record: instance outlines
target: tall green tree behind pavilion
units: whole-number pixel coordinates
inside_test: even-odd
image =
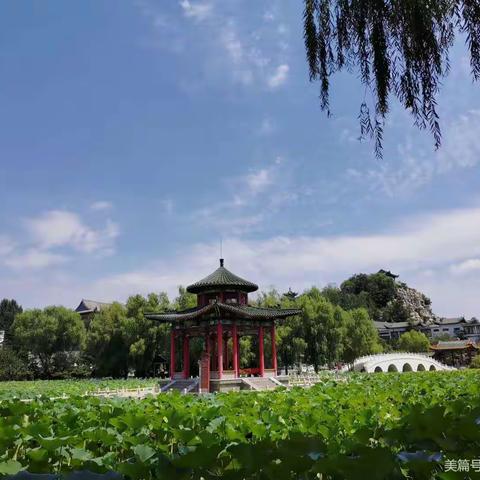
[[[131,323],[128,319],[126,308],[119,303],[116,302],[111,305],[103,309],[95,315],[91,322],[87,337],[86,354],[94,366],[93,375],[101,377],[108,376],[119,378],[124,378],[128,376],[129,360],[130,335]]]
[[[156,358],[160,356],[167,358],[170,332],[167,324],[160,324],[144,317],[144,313],[153,312],[166,312],[170,307],[168,296],[164,291],[159,294],[150,293],[146,298],[141,295],[135,295],[128,298],[126,305],[126,310],[127,320],[126,324],[127,336],[127,342],[129,345],[129,366],[133,368],[137,377],[144,377],[153,375],[153,364]]]

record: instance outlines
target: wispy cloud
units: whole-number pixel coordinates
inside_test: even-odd
[[[284,84],[287,80],[288,75],[289,71],[289,64],[280,64],[276,69],[272,75],[268,78],[267,83],[271,89],[275,89],[279,87]]]
[[[272,168],[263,168],[251,173],[246,176],[246,183],[251,194],[256,195],[266,190],[273,183],[272,172]]]
[[[192,2],[188,0],[181,0],[180,5],[182,9],[184,14],[187,18],[191,18],[196,21],[201,22],[205,20],[211,16],[213,8],[212,4],[208,2]]]
[[[258,129],[257,133],[262,136],[266,136],[270,135],[275,132],[276,128],[274,123],[272,119],[268,117],[265,117],[262,121],[259,128]]]
[[[88,225],[74,212],[63,210],[50,210],[32,218],[27,218],[22,222],[27,234],[19,236],[15,241],[5,236],[0,236],[0,265],[4,265],[13,269],[37,269],[60,265],[72,260],[74,256],[80,254],[101,257],[113,254],[115,250],[115,241],[119,234],[119,226],[110,220],[106,221],[103,227],[96,229]]]
[[[471,258],[473,259],[468,259],[457,264],[451,266],[451,271],[454,273],[459,275],[466,274],[480,270],[480,258]]]
[[[259,25],[257,16],[248,19],[256,25],[247,24],[241,6],[225,2],[181,0],[178,4],[182,15],[176,15],[145,0],[139,0],[139,8],[143,15],[150,20],[155,38],[151,45],[169,49],[183,55],[191,54],[197,46],[201,46],[202,55],[195,55],[194,62],[202,61],[205,72],[205,78],[209,80],[230,75],[234,82],[246,86],[258,86],[272,90],[276,89],[286,81],[288,73],[288,33],[284,25],[273,17],[267,21],[263,18]],[[195,27],[194,31],[188,26],[191,22]],[[189,43],[191,48],[185,48]]]
[[[367,170],[349,169],[347,173],[349,177],[370,185],[371,190],[381,191],[392,197],[413,191],[431,182],[435,177],[444,175],[455,170],[472,168],[480,163],[480,144],[478,140],[478,133],[480,129],[480,110],[471,110],[449,121],[445,121],[443,143],[438,151],[422,147],[408,139],[399,145],[397,153],[391,161],[386,161],[381,166],[377,163],[375,167]]]
[[[213,206],[202,207],[195,211],[194,218],[203,225],[210,225],[226,234],[239,234],[256,230],[260,228],[265,218],[272,216],[276,210],[287,202],[294,202],[298,197],[290,180],[288,169],[284,167],[285,161],[281,156],[277,156],[271,163],[254,168],[242,175],[225,178],[224,183],[227,190],[225,200],[217,203]],[[275,188],[277,184],[282,184],[282,189]]]
[[[69,257],[63,254],[53,253],[49,251],[33,248],[19,254],[15,254],[6,259],[4,263],[9,267],[16,269],[35,269],[49,267],[66,263],[69,259]]]
[[[113,204],[111,202],[107,201],[97,201],[93,203],[90,206],[91,209],[97,211],[107,211],[112,209],[113,208]]]

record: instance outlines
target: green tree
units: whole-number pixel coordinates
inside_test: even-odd
[[[0,381],[17,380],[22,380],[32,378],[32,373],[28,367],[28,363],[25,358],[8,346],[0,348]]]
[[[273,308],[278,307],[282,304],[282,300],[286,301],[288,299],[282,299],[280,293],[276,289],[272,289],[266,292],[262,292],[258,295],[256,300],[253,303],[254,305],[265,308]]]
[[[93,364],[93,374],[96,376],[109,376],[117,378],[126,377],[128,373],[132,322],[127,319],[127,309],[122,305],[114,302],[111,306],[104,308],[94,316],[88,332],[86,352],[90,360]]]
[[[145,318],[144,314],[151,312],[164,312],[169,309],[170,303],[167,295],[164,291],[159,294],[150,293],[146,298],[140,295],[135,295],[128,298],[126,306],[127,314],[128,319],[126,323],[127,339],[129,346],[129,364],[135,371],[136,377],[145,377],[153,374],[153,364],[156,358],[160,355],[167,359],[169,344],[169,338],[170,328],[168,324],[161,324],[152,320]]]
[[[380,353],[382,349],[378,332],[368,314],[367,310],[361,308],[350,311],[345,326],[345,337],[344,348],[342,358],[346,363],[352,363],[357,358],[366,355]]]
[[[469,367],[472,368],[476,368],[476,369],[480,368],[480,355],[476,355],[472,360]]]
[[[183,310],[197,306],[197,295],[187,292],[186,288],[182,286],[178,286],[178,295],[175,299],[173,305],[173,309],[178,310]]]
[[[12,327],[15,345],[22,351],[34,356],[39,362],[43,376],[50,378],[54,372],[67,369],[69,365],[63,363],[55,362],[55,357],[58,353],[67,361],[69,356],[62,355],[66,352],[79,351],[84,347],[86,334],[84,325],[79,314],[64,307],[50,306],[43,310],[37,309],[26,311],[16,316]]]
[[[307,344],[304,338],[302,318],[299,316],[293,316],[276,323],[276,341],[278,365],[285,368],[287,372],[290,366],[300,364],[307,348]],[[261,292],[258,296],[254,304],[260,307],[269,308],[299,308],[299,297],[293,292],[286,294],[280,295],[277,290],[272,289],[267,292]]]
[[[286,373],[288,373],[288,367],[294,365],[300,365],[305,352],[307,348],[307,344],[302,333],[301,316],[295,316],[286,319],[279,324],[276,328],[276,338],[277,354],[279,365],[285,367]]]
[[[364,94],[359,116],[361,137],[370,136],[375,137],[375,149],[378,156],[382,155],[382,141],[385,119],[389,109],[389,101],[393,95],[412,116],[417,127],[429,129],[433,135],[436,147],[440,146],[441,136],[437,105],[437,95],[443,79],[449,73],[449,51],[457,34],[466,38],[472,75],[477,81],[480,77],[480,9],[477,0],[438,0],[434,1],[416,0],[304,0],[304,36],[310,79],[320,83],[321,108],[330,114],[329,99],[331,75],[344,69],[351,71],[358,70],[363,92],[368,90],[372,99],[371,105],[364,99],[370,97]]]
[[[409,331],[404,333],[400,336],[398,343],[398,350],[406,352],[413,352],[417,353],[422,352],[428,352],[429,350],[430,344],[429,340],[425,334],[414,330]]]
[[[314,287],[302,295],[299,299],[299,304],[303,310],[302,316],[306,346],[306,361],[312,364],[317,372],[321,365],[331,365],[339,359],[343,346],[342,344],[344,327],[342,323],[344,317],[340,312],[340,308],[336,313],[334,306],[323,297],[320,291]]]
[[[13,299],[3,299],[0,303],[0,330],[3,330],[5,335],[4,340],[5,344],[9,344],[11,335],[11,327],[15,319],[16,315],[20,314],[23,310],[21,306]]]

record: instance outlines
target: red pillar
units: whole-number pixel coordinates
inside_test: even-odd
[[[277,374],[277,359],[276,348],[275,327],[275,322],[272,322],[271,331],[271,342],[272,360],[274,372],[275,377]]]
[[[205,336],[205,349],[206,353],[210,354],[211,352],[210,338],[210,334],[208,331]]]
[[[235,377],[238,378],[239,376],[238,352],[238,345],[237,326],[235,322],[233,325],[232,332],[233,354],[233,368]]]
[[[183,376],[185,379],[189,378],[190,369],[189,360],[190,362],[189,347],[189,338],[187,334],[185,333],[183,337]]]
[[[172,380],[174,379],[175,369],[175,332],[172,327],[171,333],[170,346],[170,375]]]
[[[259,364],[260,376],[263,377],[264,375],[264,335],[263,326],[261,326],[260,325],[258,334],[259,346]]]
[[[218,378],[220,379],[222,378],[223,368],[223,328],[220,320],[217,326],[217,344],[218,374]]]

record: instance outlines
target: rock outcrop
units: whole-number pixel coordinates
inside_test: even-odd
[[[432,311],[431,306],[431,301],[422,293],[400,282],[396,282],[397,290],[394,302],[398,303],[404,311],[407,321],[413,325],[425,325],[425,326],[433,324],[438,318]]]

